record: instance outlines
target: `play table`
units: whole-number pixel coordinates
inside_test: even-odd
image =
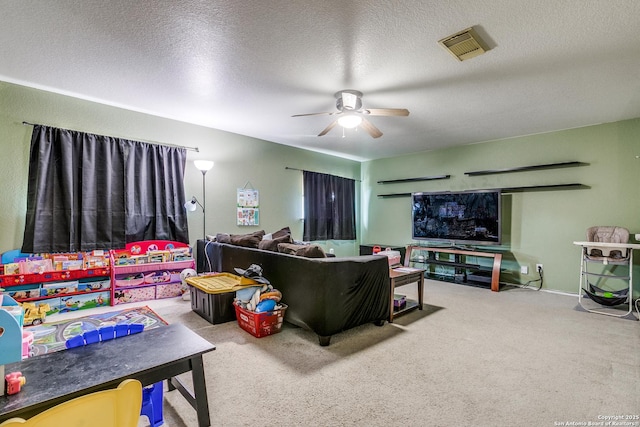
[[[51,407],[79,396],[102,390],[116,388],[124,379],[131,378],[141,381],[143,386],[148,386],[160,381],[169,380],[169,390],[177,389],[197,412],[199,427],[210,426],[210,421],[202,355],[215,349],[213,345],[182,324],[172,324],[129,336],[38,356],[6,365],[6,373],[20,371],[26,378],[26,383],[18,394],[0,397],[0,422],[13,417],[29,418]],[[188,371],[192,373],[193,393],[180,382],[177,376]]]

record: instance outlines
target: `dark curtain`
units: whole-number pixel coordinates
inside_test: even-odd
[[[36,125],[32,135],[28,186],[26,219],[22,251],[26,253],[51,252],[69,252],[119,248],[132,241],[151,239],[164,239],[188,242],[186,211],[181,208],[185,201],[183,179],[186,155],[184,149],[144,143],[68,130]]]
[[[355,181],[351,179],[307,171],[303,171],[304,207],[305,214],[303,239],[308,241],[325,240],[355,240],[356,236],[355,227]]]
[[[185,199],[183,181],[186,155],[184,149],[150,144],[133,141],[122,141],[125,163],[125,176],[126,238],[127,242],[157,239],[189,243],[186,212],[184,207]]]

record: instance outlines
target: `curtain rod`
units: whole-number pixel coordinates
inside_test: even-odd
[[[177,145],[175,144],[163,143],[155,141],[145,140],[137,140],[135,141],[156,145],[172,147],[181,148],[192,151],[199,152],[199,147],[190,147]],[[55,126],[52,126],[40,124],[34,124],[29,122],[23,121],[22,123],[23,125],[34,126],[38,125],[41,126],[53,127],[55,128],[62,129]],[[74,131],[78,132],[89,133],[91,132],[78,131],[70,129],[64,129]],[[129,138],[115,137],[113,138],[127,139]],[[112,137],[114,136],[109,136]]]
[[[321,173],[323,172],[317,172],[311,171],[285,166],[285,169],[288,170],[300,171],[305,172]],[[358,179],[357,179],[342,177],[340,178],[351,179],[355,181],[360,182],[362,181]]]

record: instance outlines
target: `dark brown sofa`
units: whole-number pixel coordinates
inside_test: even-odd
[[[327,258],[308,258],[281,253],[214,242],[199,240],[197,244],[197,272],[217,271],[234,273],[234,267],[245,268],[252,264],[259,264],[263,269],[263,274],[283,295],[282,301],[289,306],[285,315],[285,321],[312,331],[318,334],[320,345],[328,345],[333,334],[370,322],[382,325],[389,318],[390,291],[389,268],[387,258],[378,256],[335,257]]]

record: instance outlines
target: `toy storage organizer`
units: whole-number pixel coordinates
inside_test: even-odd
[[[22,345],[23,329],[22,331],[23,313],[22,308],[18,305],[16,301],[9,297],[4,297],[0,305],[0,349],[3,349],[0,353],[0,396],[4,396],[6,391],[5,388],[5,374],[4,365],[22,360]]]
[[[129,302],[140,301],[179,296],[183,294],[180,272],[186,268],[194,268],[194,262],[189,245],[178,242],[156,240],[130,243],[122,250],[83,252],[64,254],[22,254],[17,251],[10,251],[20,255],[17,259],[3,255],[0,278],[0,288],[3,288],[3,294],[11,297],[21,303],[29,303],[33,310],[47,309],[46,315]],[[117,256],[127,254],[127,265],[121,265],[116,262]]]
[[[127,244],[124,250],[110,250],[111,262],[111,288],[113,305],[119,304],[180,296],[183,292],[180,274],[184,269],[194,268],[195,264],[188,245],[184,243],[169,241],[142,241]],[[181,251],[181,249],[189,249],[189,251]]]
[[[4,288],[4,294],[9,296],[21,303],[31,303],[35,307],[45,304],[49,306],[47,315],[106,305],[110,305],[111,297],[111,283],[110,278],[109,255],[100,251],[95,252],[33,256],[22,262],[11,262],[3,265],[3,273],[0,277],[0,288]]]

